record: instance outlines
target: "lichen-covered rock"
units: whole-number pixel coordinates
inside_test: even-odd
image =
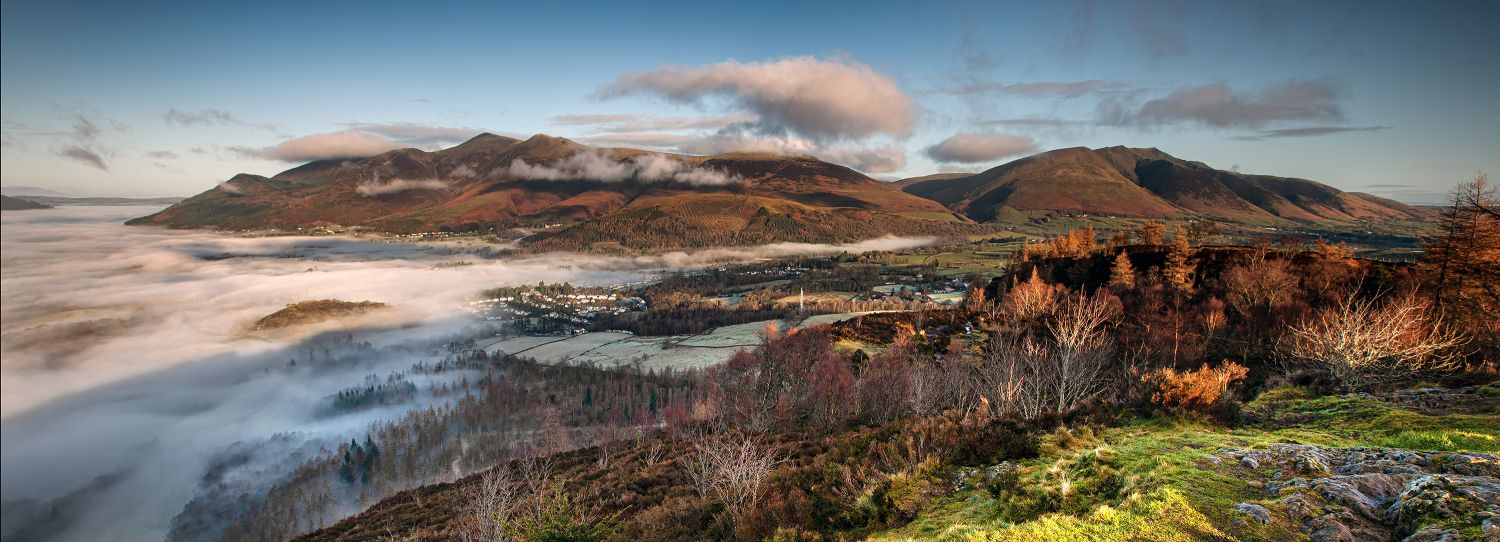
[[[1236,507],[1237,510],[1250,516],[1260,523],[1264,524],[1269,523],[1271,516],[1271,512],[1263,506],[1257,504],[1241,502]]]
[[[1434,526],[1429,526],[1421,529],[1404,538],[1401,542],[1462,542],[1462,538],[1454,530],[1447,530]]]
[[[1500,541],[1500,461],[1491,453],[1430,452],[1370,447],[1333,448],[1287,443],[1269,444],[1266,450],[1230,450],[1219,453],[1222,457],[1255,464],[1261,473],[1272,472],[1263,487],[1285,507],[1287,517],[1314,541],[1393,540],[1415,535],[1411,540],[1444,541],[1461,539],[1460,531],[1479,527],[1488,539]],[[1255,517],[1242,505],[1236,508]]]
[[[1477,521],[1479,513],[1500,511],[1500,481],[1492,477],[1452,475],[1439,474],[1419,477],[1409,482],[1388,508],[1389,517],[1400,527],[1414,531],[1442,520],[1457,520],[1462,522],[1467,518],[1473,518]]]

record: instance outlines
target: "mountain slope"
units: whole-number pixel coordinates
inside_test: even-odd
[[[51,206],[27,200],[4,195],[0,195],[0,210],[8,211],[15,210],[24,210],[47,209],[53,208]]]
[[[1346,193],[1314,181],[1216,170],[1202,163],[1179,159],[1154,148],[1115,147],[1096,149],[1078,147],[1055,150],[1023,158],[971,176],[916,180],[902,187],[908,193],[934,200],[954,211],[978,221],[996,221],[1011,211],[1057,211],[1146,218],[1163,218],[1197,215],[1226,220],[1257,221],[1293,220],[1309,222],[1422,217],[1426,213],[1410,206],[1366,194]]]
[[[886,235],[960,235],[985,230],[932,201],[911,195],[848,168],[805,156],[745,153],[700,157],[586,146],[566,139],[538,135],[523,141],[484,133],[460,145],[434,152],[406,148],[363,159],[314,161],[270,177],[244,174],[162,211],[130,222],[181,228],[276,229],[345,226],[394,233],[479,230],[513,226],[546,226],[550,229],[530,240],[542,248],[561,250],[590,249],[595,242],[610,248],[674,248],[790,241],[848,242]]]

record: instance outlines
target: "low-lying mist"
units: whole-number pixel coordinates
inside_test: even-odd
[[[0,334],[0,415],[4,418],[0,486],[6,540],[162,540],[186,503],[233,476],[279,476],[303,458],[361,435],[372,421],[396,418],[413,408],[426,408],[431,399],[329,415],[330,397],[360,382],[441,358],[447,342],[487,335],[493,330],[463,311],[465,300],[482,289],[542,281],[600,285],[645,280],[662,269],[775,256],[856,252],[921,245],[929,240],[885,239],[844,246],[790,244],[633,258],[560,255],[498,260],[479,242],[409,243],[339,237],[252,237],[122,226],[122,220],[156,211],[158,207],[114,205],[4,214],[0,242]],[[249,328],[258,319],[295,302],[318,299],[383,302],[393,307],[346,329],[335,322],[311,326],[300,333],[255,334]]]

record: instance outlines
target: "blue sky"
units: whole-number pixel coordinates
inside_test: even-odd
[[[1423,202],[1480,172],[1500,173],[1500,38],[1492,29],[1500,14],[1497,2],[1208,2],[848,3],[525,3],[259,3],[7,1],[3,3],[0,182],[85,194],[189,196],[242,171],[270,175],[304,159],[399,146],[441,147],[483,130],[517,136],[546,133],[594,143],[702,153],[745,148],[806,152],[854,166],[882,179],[956,170],[978,171],[1035,151],[1074,146],[1149,146],[1225,169],[1310,178],[1341,187]]]

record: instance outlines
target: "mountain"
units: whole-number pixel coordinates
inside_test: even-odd
[[[21,210],[50,209],[51,206],[27,200],[4,195],[0,195],[0,210],[6,211]]]
[[[1344,192],[1314,181],[1217,170],[1202,163],[1179,159],[1154,148],[1115,147],[1092,149],[1080,147],[1055,150],[1027,157],[970,176],[915,179],[901,187],[906,192],[936,201],[955,212],[981,222],[1001,221],[1015,212],[1054,211],[1128,217],[1155,218],[1202,216],[1226,220],[1257,222],[1288,220],[1314,222],[1423,217],[1428,213],[1409,205],[1363,193]]]
[[[17,185],[0,186],[0,194],[7,196],[19,197],[30,196],[65,197],[69,197],[72,195],[65,193],[40,187]]]
[[[972,176],[976,174],[972,172],[949,172],[945,173],[938,173],[915,177],[900,179],[890,183],[898,187],[904,187],[928,181],[937,180],[944,180]]]
[[[933,202],[907,193],[848,168],[806,156],[760,153],[736,153],[702,157],[590,146],[542,134],[523,140],[483,133],[461,145],[434,152],[406,148],[363,159],[315,161],[269,177],[243,174],[164,210],[129,222],[181,228],[278,229],[345,226],[392,233],[484,230],[495,227],[543,227],[525,242],[549,250],[649,249],[754,244],[779,241],[846,242],[888,235],[964,235],[985,229]]]

